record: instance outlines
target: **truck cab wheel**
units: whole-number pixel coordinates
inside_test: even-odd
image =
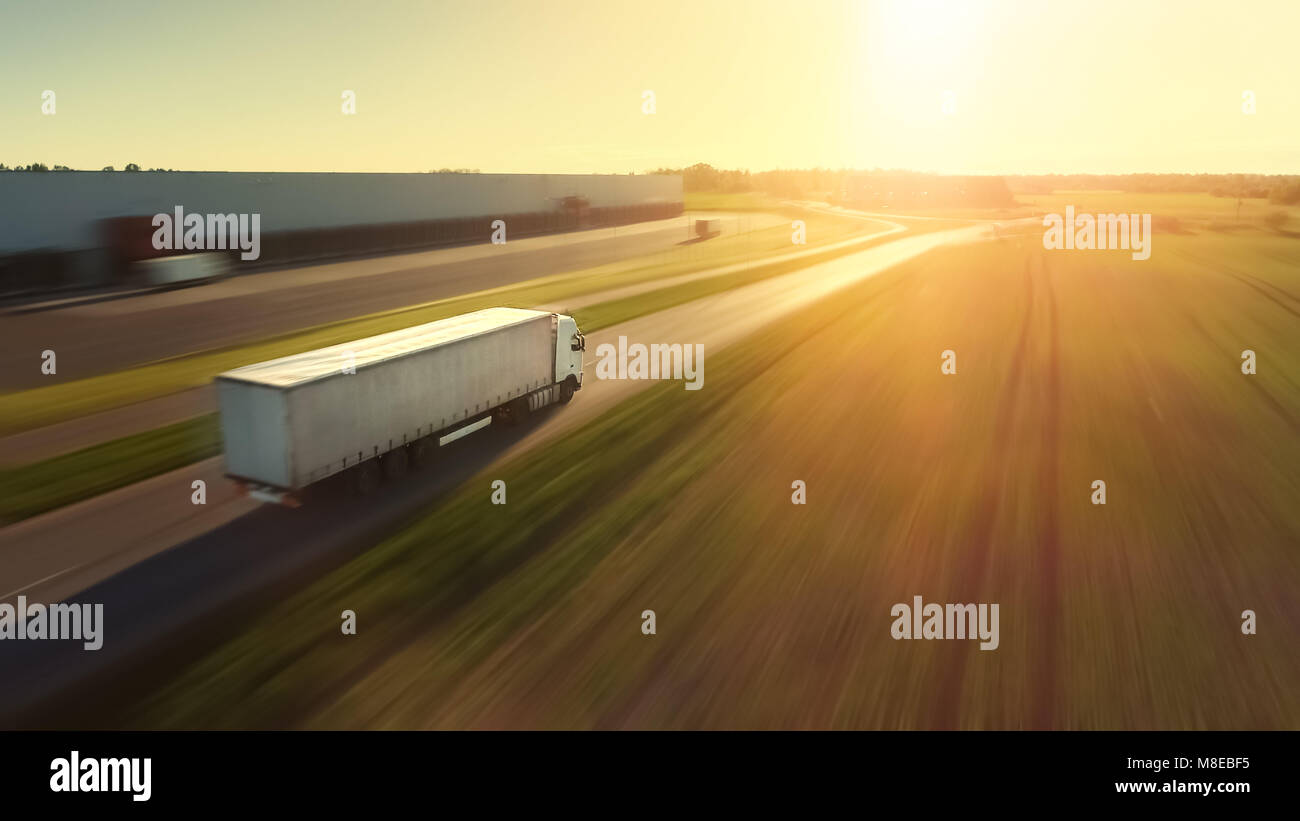
[[[390,451],[381,458],[381,467],[385,478],[390,481],[400,480],[407,472],[408,463],[407,450],[403,447],[398,447]]]
[[[379,466],[374,459],[360,463],[354,470],[354,486],[358,495],[365,496],[372,494],[378,489],[381,479],[381,475]]]
[[[562,383],[560,391],[560,399],[561,403],[567,403],[571,401],[575,393],[575,384],[573,378],[568,378]]]

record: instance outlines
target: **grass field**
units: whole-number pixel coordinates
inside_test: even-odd
[[[143,727],[427,727],[1300,728],[1300,658],[1294,651],[1300,578],[1300,370],[1300,260],[1285,239],[1178,236],[1158,245],[1146,263],[1112,252],[1046,252],[1034,236],[938,252],[825,301],[711,358],[709,389],[693,394],[670,384],[651,389],[551,448],[492,469],[510,488],[510,505],[490,505],[485,481],[474,481],[411,527],[262,615],[252,628],[113,721]],[[892,640],[890,607],[916,596],[935,602],[1000,604],[1000,647],[987,653],[966,641]],[[338,613],[355,609],[362,627],[356,637],[340,636]],[[1242,374],[1240,353],[1248,347],[1258,354],[1259,374]],[[957,354],[957,374],[940,374],[940,351]],[[641,634],[644,609],[657,611],[657,636]],[[807,505],[791,505],[792,481],[807,482]],[[1241,613],[1257,613],[1258,635],[1243,635]],[[1109,485],[1106,505],[1090,503],[1097,478]]]
[[[1063,214],[1067,205],[1074,205],[1076,213],[1151,213],[1154,221],[1160,217],[1177,219],[1186,229],[1197,231],[1217,231],[1224,232],[1247,231],[1273,232],[1265,227],[1264,217],[1271,212],[1280,211],[1287,213],[1290,221],[1284,228],[1300,231],[1300,206],[1285,206],[1273,204],[1265,199],[1243,199],[1238,217],[1237,199],[1193,193],[1170,194],[1093,191],[1076,191],[1037,195],[1022,194],[1017,196],[1017,200],[1040,212]]]
[[[203,385],[219,373],[235,367],[352,340],[487,307],[502,305],[522,307],[561,303],[568,298],[803,249],[792,245],[790,227],[779,226],[749,233],[724,236],[706,242],[682,246],[671,252],[529,281],[515,285],[319,326],[257,342],[165,359],[128,370],[0,396],[0,436],[50,424]],[[883,224],[819,214],[806,214],[808,249],[885,230]],[[664,301],[662,294],[655,298],[646,295],[647,304]],[[693,293],[705,287],[694,283],[684,287]],[[758,277],[772,274],[770,270],[755,272]],[[618,313],[625,316],[627,304]]]
[[[1238,216],[1237,200],[1203,193],[1140,193],[1116,191],[1086,190],[1082,191],[1055,191],[1049,194],[1017,194],[1013,205],[1002,208],[955,208],[907,209],[909,215],[967,220],[1013,219],[1040,216],[1047,213],[1064,214],[1066,207],[1073,204],[1076,213],[1150,213],[1155,223],[1168,225],[1174,223],[1182,230],[1193,232],[1248,233],[1275,235],[1279,232],[1265,224],[1265,216],[1280,210],[1289,218],[1280,228],[1284,231],[1300,231],[1300,206],[1286,206],[1274,204],[1265,199],[1244,199]]]
[[[773,212],[782,208],[777,200],[761,193],[754,192],[732,193],[704,192],[692,192],[684,194],[684,206],[686,211],[764,211]]]

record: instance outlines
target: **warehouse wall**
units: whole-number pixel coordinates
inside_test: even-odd
[[[98,221],[105,218],[171,213],[178,204],[188,213],[261,213],[261,232],[268,234],[326,228],[547,212],[557,208],[556,200],[569,196],[585,197],[593,209],[683,202],[681,177],[653,175],[378,174],[335,173],[105,172],[0,172],[0,254],[42,248],[74,251],[102,245]]]

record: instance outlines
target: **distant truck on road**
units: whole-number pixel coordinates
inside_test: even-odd
[[[704,239],[720,235],[721,231],[722,220],[717,218],[711,218],[707,219],[695,219],[694,226],[698,238]]]
[[[573,317],[524,309],[491,308],[350,342],[234,369],[217,376],[216,383],[225,453],[225,473],[255,499],[297,505],[304,488],[347,470],[360,493],[373,492],[383,479],[397,480],[409,466],[429,463],[441,443],[497,421],[513,425],[544,406],[568,402],[582,385],[584,338]]]

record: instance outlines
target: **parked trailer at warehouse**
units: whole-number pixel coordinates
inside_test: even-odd
[[[568,402],[582,384],[582,354],[586,342],[573,317],[524,309],[492,308],[240,368],[219,375],[216,381],[225,454],[225,473],[255,498],[296,505],[305,487],[350,470],[360,492],[371,492],[383,478],[398,479],[412,462],[418,466],[431,460],[441,439],[492,419],[513,424],[546,405]]]

